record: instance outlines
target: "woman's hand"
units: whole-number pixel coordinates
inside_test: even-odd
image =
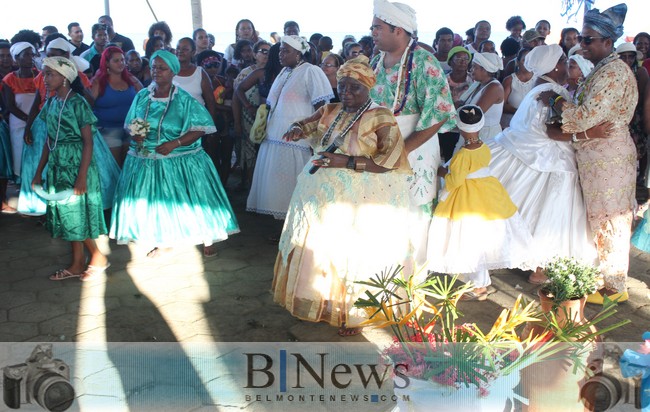
[[[607,138],[611,137],[612,132],[614,129],[614,123],[607,121],[605,121],[589,129],[585,132],[589,139],[596,138]]]
[[[559,95],[553,91],[549,91],[551,90],[540,93],[537,99],[537,100],[542,102],[544,106],[545,106],[549,107],[551,98],[555,100]]]
[[[305,137],[303,130],[297,125],[292,125],[288,131],[282,136],[283,140],[288,141],[295,141],[293,142],[300,140]]]
[[[437,170],[437,173],[438,177],[445,177],[448,172],[447,168],[446,168],[443,166],[439,166]]]
[[[322,159],[318,159],[312,160],[312,163],[317,166],[329,168],[346,168],[347,166],[349,156],[340,154],[324,152],[317,153],[322,156]]]
[[[131,136],[131,139],[137,143],[140,144],[144,143],[145,137],[146,136],[138,135],[133,135],[135,136]]]
[[[39,185],[42,185],[42,178],[41,173],[36,173],[31,183],[32,190],[35,186]]]
[[[26,128],[23,139],[24,139],[25,144],[30,145],[31,145],[33,141],[32,136],[31,130],[28,128]]]
[[[77,195],[82,195],[87,192],[87,184],[86,177],[84,176],[79,175],[76,180],[75,182],[74,189],[74,194]]]
[[[168,155],[170,153],[175,149],[179,147],[180,147],[178,139],[176,139],[162,144],[156,147],[155,150],[158,153],[164,156]]]

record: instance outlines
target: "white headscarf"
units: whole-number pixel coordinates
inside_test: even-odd
[[[534,74],[534,76],[540,76],[548,73],[553,70],[564,53],[561,47],[557,44],[552,44],[548,45],[541,45],[536,47],[526,55],[524,62],[526,69]]]
[[[289,35],[281,37],[281,42],[287,44],[298,51],[303,55],[311,49],[308,43],[304,38],[294,35]]]
[[[28,42],[17,42],[10,47],[10,55],[11,53],[13,59],[16,60],[18,55],[23,51],[29,48],[31,48],[34,53],[36,53],[36,50],[32,44]]]
[[[569,50],[567,54],[568,56],[569,57],[570,57],[576,53],[577,51],[581,50],[581,45],[578,43]]]
[[[55,49],[62,50],[66,52],[71,53],[75,50],[75,48],[71,43],[66,40],[62,38],[56,38],[48,43],[46,50]]]
[[[472,62],[477,64],[484,68],[487,72],[491,73],[495,73],[503,69],[503,63],[501,58],[495,53],[474,53],[473,60]]]
[[[570,60],[574,60],[578,65],[585,78],[588,76],[593,69],[594,68],[594,64],[590,61],[585,58],[581,55],[573,55],[568,59]]]
[[[66,78],[69,82],[73,82],[77,78],[78,74],[76,66],[72,61],[64,57],[58,56],[54,57],[48,57],[43,60],[43,67],[48,67],[56,71]]]
[[[404,3],[394,2],[390,2],[386,0],[374,0],[374,16],[387,23],[403,29],[412,34],[417,31],[416,13],[414,9]]]
[[[482,129],[485,123],[485,117],[480,107],[475,105],[464,105],[458,109],[457,124],[458,128],[462,131],[469,133],[478,132]],[[481,113],[481,118],[477,123],[473,124],[463,123],[460,116],[461,112],[469,112],[473,114],[477,111]]]

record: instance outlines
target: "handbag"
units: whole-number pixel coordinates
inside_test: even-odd
[[[258,108],[256,114],[254,122],[250,130],[249,138],[254,144],[259,144],[263,141],[266,136],[266,132],[268,111],[268,106],[265,104],[261,104]]]

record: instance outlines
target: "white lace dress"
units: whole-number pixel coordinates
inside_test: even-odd
[[[286,142],[281,139],[291,123],[304,119],[314,113],[314,105],[323,102],[327,103],[333,96],[331,85],[321,69],[305,62],[293,69],[287,68],[283,69],[274,82],[268,96],[267,103],[270,107],[266,133],[266,137],[262,143],[259,151],[250,192],[247,201],[247,211],[271,215],[278,219],[285,218],[298,176],[311,156],[311,148],[306,141]]]

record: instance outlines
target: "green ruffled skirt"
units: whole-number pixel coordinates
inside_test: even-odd
[[[132,151],[128,154],[116,189],[111,221],[110,237],[115,239],[121,244],[136,241],[162,247],[183,244],[209,244],[227,239],[228,235],[239,232],[237,221],[215,169],[208,155],[201,148],[183,153],[173,153],[166,157],[139,157]]]
[[[46,216],[46,227],[55,238],[61,238],[68,241],[82,241],[86,239],[94,239],[107,232],[103,211],[101,187],[98,169],[94,157],[87,171],[87,192],[82,195],[72,195],[66,201],[48,201]],[[50,152],[47,172],[48,192],[54,193],[73,188],[78,174],[82,151],[82,141],[66,143],[59,142],[54,151]]]

